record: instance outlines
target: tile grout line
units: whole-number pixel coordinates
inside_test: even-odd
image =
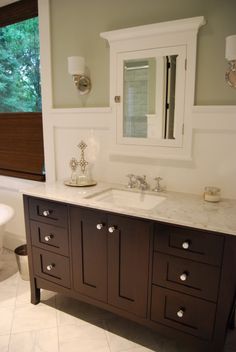
[[[17,272],[17,281],[15,293],[15,299],[14,303],[12,307],[12,315],[10,327],[9,332],[9,333],[5,335],[7,335],[9,336],[7,348],[7,351],[9,351],[11,339],[13,323],[14,319],[16,304],[17,295],[18,291],[19,281],[20,277],[19,276],[19,272]],[[13,252],[2,247],[0,255],[9,255],[13,254]]]
[[[105,318],[103,321],[102,319],[103,325],[103,329],[105,333],[106,338],[108,346],[110,352],[112,352],[111,347],[109,341],[108,327]]]
[[[16,303],[17,298],[19,290],[20,282],[20,276],[18,271],[18,275],[17,284],[15,295],[15,300],[13,308],[13,312],[12,317],[11,326],[9,335],[8,350],[9,352],[10,348],[10,344],[12,335],[13,325],[14,319],[15,317]]]
[[[61,348],[60,347],[59,330],[59,314],[57,306],[57,296],[55,296],[55,308],[54,308],[56,311],[56,320],[57,326],[56,324],[57,332],[57,338],[58,348],[58,352],[60,352]]]

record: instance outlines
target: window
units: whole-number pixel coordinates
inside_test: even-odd
[[[38,12],[36,0],[22,0],[0,8],[0,174],[5,175],[41,181],[45,180],[44,169],[43,136],[42,127],[41,97],[39,63],[39,53]]]

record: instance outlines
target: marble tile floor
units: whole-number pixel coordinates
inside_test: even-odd
[[[118,317],[110,313],[61,295],[46,291],[42,291],[42,302],[35,306],[30,303],[29,281],[23,281],[18,273],[14,254],[4,249],[0,257],[3,262],[3,266],[0,272],[0,352],[126,352],[192,352],[183,349],[174,341],[167,339],[152,331],[127,320]],[[236,352],[236,330],[234,331],[229,331],[224,352]]]

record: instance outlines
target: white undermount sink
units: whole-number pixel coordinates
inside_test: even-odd
[[[111,188],[89,196],[85,199],[92,199],[107,205],[109,204],[113,206],[134,208],[144,210],[150,210],[165,200],[167,198],[155,194],[151,194],[143,192],[117,189]]]

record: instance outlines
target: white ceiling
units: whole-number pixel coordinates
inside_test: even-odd
[[[20,0],[0,0],[0,7],[7,5],[14,2],[18,1]]]

